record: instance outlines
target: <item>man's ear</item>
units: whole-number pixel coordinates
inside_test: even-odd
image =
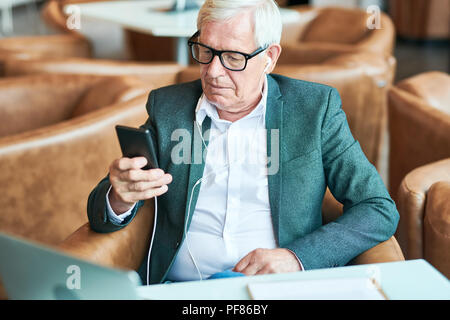
[[[281,53],[281,46],[278,44],[272,44],[266,49],[267,51],[267,56],[271,59],[270,63],[265,69],[265,70],[267,73],[271,73],[275,67],[278,59]]]

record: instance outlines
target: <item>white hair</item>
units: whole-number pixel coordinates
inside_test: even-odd
[[[224,21],[232,18],[246,9],[249,10],[253,10],[253,17],[255,42],[257,46],[264,47],[273,44],[279,44],[281,39],[282,27],[281,17],[278,6],[274,0],[206,0],[200,9],[197,20],[197,27],[201,32],[201,26],[205,23],[211,21]]]

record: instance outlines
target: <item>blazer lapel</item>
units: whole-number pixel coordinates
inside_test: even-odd
[[[279,244],[279,227],[282,174],[281,147],[280,149],[283,126],[283,101],[278,84],[269,74],[268,79],[268,93],[265,118],[267,134],[267,156],[270,161],[268,164],[268,179],[269,199],[272,219],[275,235]],[[273,157],[277,151],[278,157]],[[278,171],[273,169],[278,167]],[[278,150],[274,150],[276,147]],[[272,170],[269,169],[270,166]]]

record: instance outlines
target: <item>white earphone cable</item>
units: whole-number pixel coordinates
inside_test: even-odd
[[[153,226],[152,237],[150,242],[148,254],[147,259],[147,285],[149,285],[149,273],[150,257],[153,243],[153,239],[155,234],[157,221],[157,196],[155,196],[154,199],[154,204],[155,202],[154,209],[154,222]]]

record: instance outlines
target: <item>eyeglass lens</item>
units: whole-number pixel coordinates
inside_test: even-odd
[[[227,51],[221,53],[221,61],[223,65],[227,68],[232,69],[241,69],[245,67],[246,59],[244,55],[239,53],[233,52],[225,52]],[[208,48],[199,44],[192,44],[192,53],[194,58],[201,63],[205,63],[206,64],[211,62],[213,58],[213,52]]]

